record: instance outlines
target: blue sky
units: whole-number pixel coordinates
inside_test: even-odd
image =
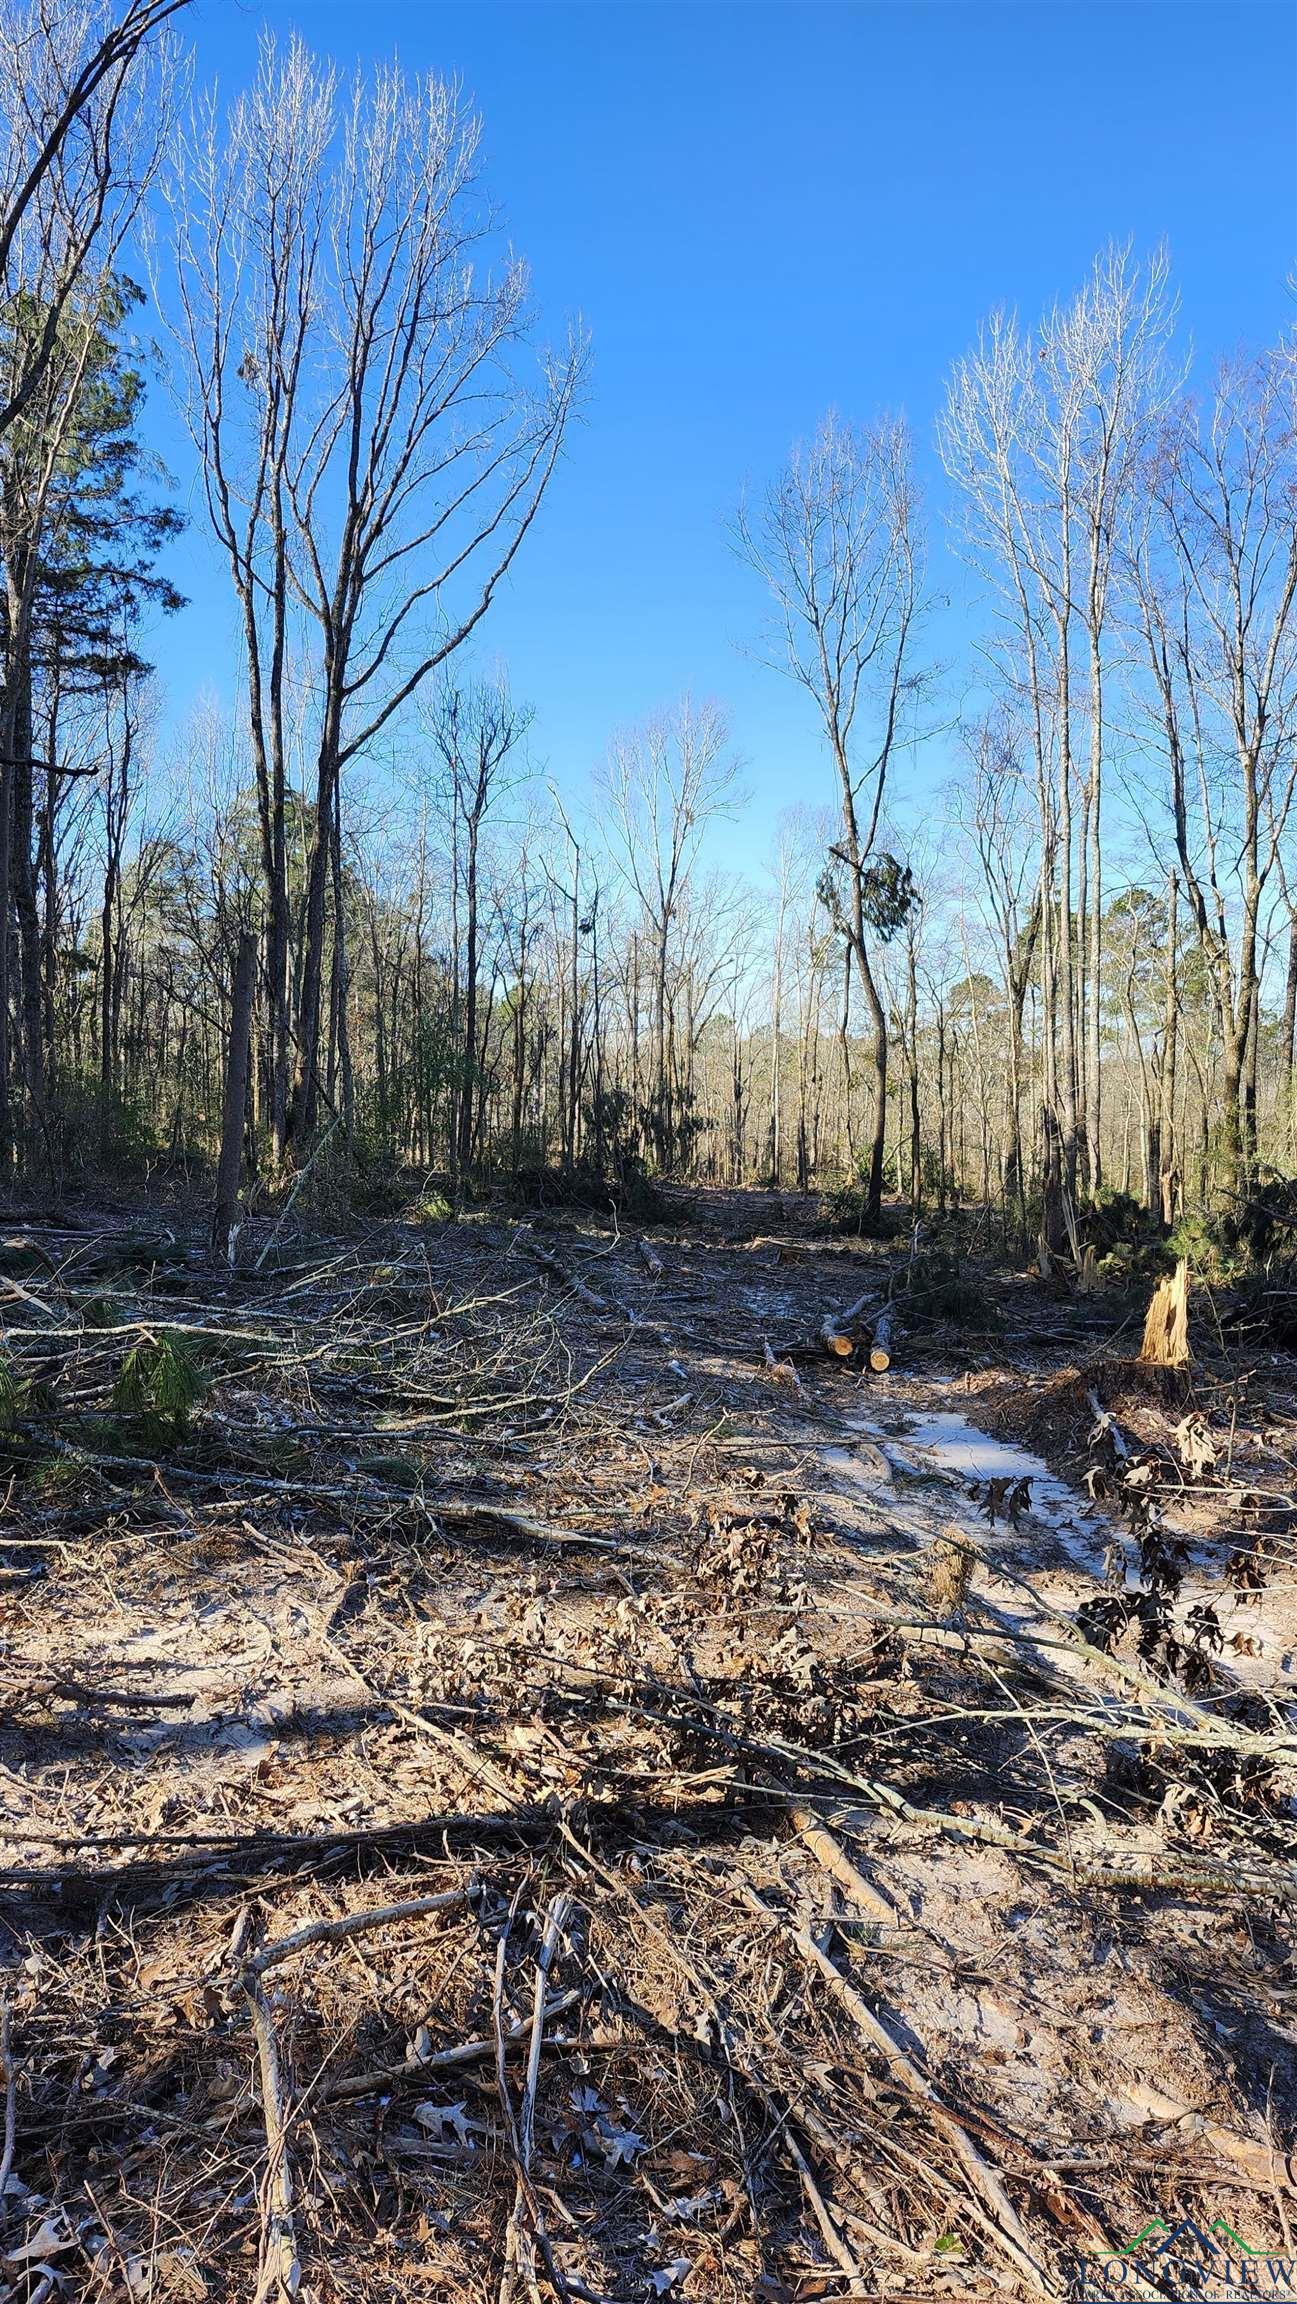
[[[730,554],[724,530],[745,480],[758,483],[831,404],[852,418],[902,408],[914,427],[929,508],[931,588],[950,603],[929,631],[934,651],[957,664],[969,645],[964,575],[947,554],[932,428],[949,367],[996,302],[1030,315],[1075,285],[1105,238],[1169,242],[1187,330],[1204,365],[1237,343],[1271,338],[1297,316],[1287,281],[1297,261],[1297,9],[1292,0],[1015,0],[475,0],[199,0],[188,19],[200,75],[233,87],[251,72],[260,26],[295,29],[342,64],[399,51],[404,64],[460,76],[484,115],[488,179],[528,260],[549,331],[580,312],[594,342],[590,404],[530,545],[483,632],[482,655],[507,663],[515,691],[536,705],[534,753],[576,795],[615,727],[688,690],[726,703],[752,800],[727,845],[734,863],[759,865],[782,807],[833,797],[807,702],[750,653],[762,619],[759,587]],[[176,553],[175,576],[193,603],[157,642],[174,717],[207,685],[233,690],[234,632],[225,580],[193,494],[191,531]],[[949,764],[939,743],[912,774],[935,791]],[[187,501],[193,479],[171,427],[165,440]]]

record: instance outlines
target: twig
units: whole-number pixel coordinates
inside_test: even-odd
[[[534,2265],[534,2243],[544,2248],[542,2224],[531,2181],[535,2109],[543,2040],[548,1977],[571,1904],[571,1898],[562,1892],[553,1899],[547,1911],[537,1959],[528,2056],[517,2126],[510,2131],[516,2138],[517,2177],[500,2290],[500,2304],[508,2304],[513,2266],[518,2268],[532,2297],[538,2293]],[[498,2068],[506,2112],[509,2106],[501,2062]],[[502,1973],[497,1959],[497,1979]]]
[[[858,2261],[847,2246],[816,2183],[810,2164],[800,2146],[790,2123],[785,2129],[781,2140],[794,2164],[807,2200],[830,2255],[849,2279],[863,2285],[863,2271]]]
[[[313,2093],[318,2102],[348,2101],[383,2092],[404,2083],[420,2082],[429,2073],[460,2070],[491,2058],[499,2052],[496,2038],[479,2037],[436,2051],[413,2062],[409,2059],[354,2075],[344,2075],[321,2085]],[[545,2013],[547,2022],[578,2004],[582,1993],[575,1988],[548,1998]],[[506,2050],[530,2038],[530,2022],[519,2022],[508,2029],[503,2038]],[[552,2053],[577,2046],[575,2038],[546,2033],[542,2047]]]

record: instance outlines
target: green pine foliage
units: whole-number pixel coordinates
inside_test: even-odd
[[[202,1399],[206,1386],[203,1370],[191,1348],[181,1339],[166,1334],[144,1337],[126,1352],[114,1389],[114,1405],[119,1413],[134,1420],[143,1439],[154,1445],[177,1442],[186,1431],[193,1411]]]

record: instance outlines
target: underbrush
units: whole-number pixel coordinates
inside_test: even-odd
[[[210,1170],[215,1145],[201,1115],[178,1104],[166,1127],[150,1084],[105,1087],[97,1074],[63,1069],[50,1082],[39,1149],[41,1161],[63,1184],[83,1187],[92,1179],[137,1183],[162,1176],[181,1180]]]
[[[635,1219],[650,1221],[665,1213],[665,1197],[656,1182],[642,1169],[618,1175],[601,1170],[593,1162],[579,1161],[572,1168],[539,1163],[520,1168],[507,1184],[508,1196],[515,1205],[528,1209],[573,1209],[606,1212],[610,1206]]]
[[[910,1228],[908,1209],[884,1203],[875,1222],[867,1218],[867,1184],[856,1176],[825,1195],[825,1223],[831,1232],[883,1239],[900,1237]]]
[[[1102,1187],[1096,1196],[1079,1207],[1076,1218],[1077,1242],[1083,1257],[1092,1256],[1097,1276],[1110,1287],[1121,1288],[1152,1281],[1174,1266],[1175,1258],[1158,1223],[1141,1201],[1121,1189]]]
[[[948,1322],[977,1333],[999,1326],[999,1308],[988,1294],[985,1272],[955,1250],[940,1243],[920,1248],[910,1261],[896,1295],[907,1317]]]

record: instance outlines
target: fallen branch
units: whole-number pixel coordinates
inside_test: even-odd
[[[254,1273],[260,1272],[283,1226],[312,1170],[341,1123],[341,1113],[335,1116],[319,1138],[310,1155],[295,1179],[284,1205],[253,1265]]]
[[[1271,2192],[1281,2187],[1291,2193],[1297,2193],[1297,2157],[1239,2135],[1184,2106],[1145,2082],[1127,2082],[1121,2090],[1126,2101],[1147,2121],[1174,2128],[1178,2136],[1203,2142],[1264,2190]]]
[[[537,1244],[532,1244],[530,1252],[534,1261],[564,1290],[573,1294],[590,1309],[601,1312],[607,1309],[606,1301],[577,1276],[569,1273],[554,1254]]]
[[[19,1828],[22,1839],[33,1844],[82,1852],[106,1851],[126,1846],[176,1851],[176,1863],[142,1861],[115,1865],[76,1863],[43,1867],[0,1867],[0,1893],[30,1892],[59,1895],[66,1906],[81,1898],[96,1902],[108,1895],[131,1896],[147,1890],[174,1891],[178,1883],[199,1881],[218,1867],[234,1891],[244,1877],[272,1864],[432,1851],[447,1854],[487,1848],[526,1852],[550,1846],[562,1830],[562,1821],[548,1802],[538,1802],[503,1813],[441,1812],[423,1817],[304,1833],[139,1832],[126,1825],[117,1834],[57,1834]],[[642,1836],[659,1813],[661,1822],[704,1841],[767,1823],[780,1804],[778,1795],[737,1783],[730,1798],[668,1803],[659,1812],[649,1800],[589,1802],[581,1810],[582,1827],[596,1839]]]
[[[869,1290],[838,1315],[827,1314],[821,1324],[820,1339],[824,1350],[834,1357],[849,1358],[860,1340],[860,1325],[864,1316],[876,1301],[876,1290]]]
[[[506,2073],[504,2028],[502,2019],[504,1967],[509,1930],[507,1923],[497,1943],[493,1999],[497,2052],[496,2063],[497,2085],[516,2172],[515,2198],[505,2238],[505,2258],[499,2290],[500,2304],[508,2304],[513,2292],[515,2269],[521,2276],[531,2299],[539,2298],[533,2254],[538,2248],[554,2293],[565,2300],[570,2293],[554,2258],[531,2173],[536,2095],[541,2057],[548,1977],[570,1906],[570,1897],[560,1892],[548,1907],[538,1956],[527,2065],[519,2114],[515,2121]]]
[[[252,1971],[244,1977],[257,2051],[260,2087],[267,2146],[267,2166],[262,2192],[262,2235],[256,2304],[274,2295],[293,2299],[301,2282],[301,2266],[295,2227],[293,2177],[287,2142],[287,2118],[282,2075],[272,2015],[259,1975]]]
[[[11,2046],[11,2006],[6,1992],[0,2017],[0,2061],[2,2065],[5,2095],[3,2152],[0,2156],[0,2221],[4,2219],[8,2181],[13,2169],[16,2143],[16,2079]]]
[[[259,1978],[273,1965],[322,1943],[333,1943],[429,1914],[462,1911],[467,1907],[468,1890],[454,1889],[441,1893],[312,1923],[263,1947],[253,1957],[241,1963],[244,1978]]]
[[[1031,2253],[1031,2242],[995,2171],[990,2167],[960,2121],[940,2097],[934,2086],[906,2055],[847,1978],[843,1976],[804,1924],[793,1928],[750,1888],[746,1894],[753,1909],[769,1924],[790,1937],[808,1964],[817,1969],[868,2045],[884,2058],[894,2084],[921,2103],[931,2123],[955,2152],[983,2206],[982,2220],[1017,2270],[1025,2276],[1037,2292],[1050,2297],[1057,2292]]]

